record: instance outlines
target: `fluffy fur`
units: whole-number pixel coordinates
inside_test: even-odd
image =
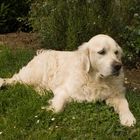
[[[20,73],[14,74],[12,78],[0,79],[0,87],[5,86],[10,84],[14,84],[18,82],[34,86],[39,93],[43,93],[43,89],[52,90],[54,94],[54,98],[49,101],[50,105],[47,109],[54,111],[56,113],[62,111],[66,103],[70,102],[71,100],[75,100],[79,102],[85,101],[92,102],[105,100],[108,105],[113,106],[115,111],[119,114],[120,121],[122,125],[129,126],[133,126],[136,122],[136,121],[132,113],[130,112],[128,104],[124,94],[125,93],[125,89],[123,85],[123,81],[124,77],[121,59],[122,51],[118,44],[110,37],[106,35],[97,35],[92,38],[87,42],[80,46],[78,50],[70,52],[68,51],[62,51],[44,50],[38,51],[36,56],[24,67],[18,72]]]

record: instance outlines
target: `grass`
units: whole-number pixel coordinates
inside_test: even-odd
[[[57,114],[53,114],[52,112],[48,112],[41,110],[41,106],[47,105],[47,102],[53,95],[50,93],[42,97],[37,94],[32,88],[21,84],[18,84],[14,86],[10,86],[0,90],[0,140],[104,140],[140,140],[140,94],[136,92],[129,90],[127,92],[127,98],[129,102],[131,109],[137,120],[135,127],[130,128],[124,127],[120,125],[118,116],[113,110],[103,103],[89,103],[85,102],[83,103],[79,103],[73,102],[67,105],[64,112]],[[0,53],[0,77],[8,77],[17,72],[19,68],[26,64],[34,55],[34,51],[29,49],[15,50],[10,50],[2,45],[0,48],[2,50]]]

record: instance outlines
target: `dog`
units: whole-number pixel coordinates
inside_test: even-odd
[[[51,110],[56,113],[63,111],[65,104],[74,100],[74,101],[81,102],[85,101],[90,102],[101,101],[105,101],[107,105],[114,107],[114,109],[119,115],[120,123],[125,126],[134,126],[136,120],[131,112],[127,101],[125,97],[125,88],[123,84],[124,80],[124,76],[122,62],[121,60],[123,51],[116,41],[109,36],[104,34],[100,34],[93,37],[87,42],[83,44],[75,51],[65,51],[45,50],[37,51],[37,54],[30,62],[11,78],[0,78],[0,87],[17,83],[17,82],[29,85],[33,85],[40,95],[45,90],[50,90],[54,93],[54,97],[49,101],[50,104],[47,108],[47,110]]]

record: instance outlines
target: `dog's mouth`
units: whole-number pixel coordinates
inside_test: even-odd
[[[113,72],[112,75],[115,76],[119,76],[120,72]]]
[[[100,78],[104,78],[104,75],[102,74],[100,74]]]
[[[103,78],[112,76],[116,76],[116,77],[120,75],[120,72],[113,72],[113,73],[107,76],[106,76],[102,74],[100,74],[100,78]]]

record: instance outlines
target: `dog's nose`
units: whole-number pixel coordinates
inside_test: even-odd
[[[113,71],[119,71],[121,69],[122,65],[122,63],[115,61],[114,60],[112,67],[113,65]]]

